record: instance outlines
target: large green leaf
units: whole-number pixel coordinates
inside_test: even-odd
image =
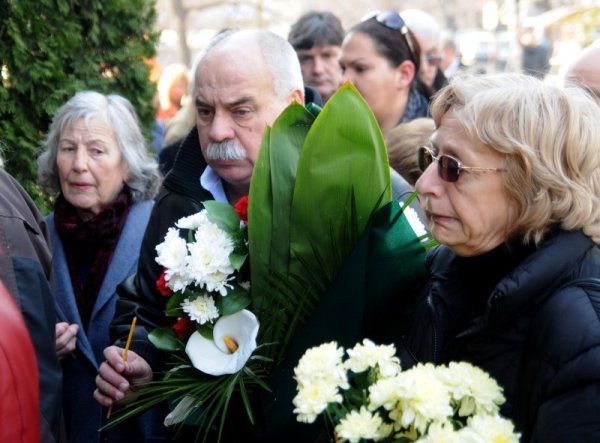
[[[392,200],[387,152],[381,132],[369,107],[354,87],[348,83],[341,87],[325,106],[307,135],[299,161],[291,212],[292,224],[290,244],[291,255],[301,257],[317,257],[322,264],[321,272],[325,271],[327,280],[331,281],[341,262],[347,255],[368,224],[371,214]],[[307,272],[303,267],[295,267],[290,272]]]
[[[334,95],[316,118],[299,104],[290,105],[266,132],[251,183],[249,207],[249,239],[253,309],[261,320],[261,342],[277,343],[267,351],[267,355],[276,361],[329,286],[338,268],[366,227],[372,213],[391,200],[391,193],[387,153],[380,130],[368,106],[353,86],[345,85]]]
[[[260,311],[263,302],[269,301],[264,295],[269,289],[271,276],[273,272],[287,273],[289,258],[289,215],[299,154],[306,135],[315,117],[298,103],[293,103],[280,115],[271,128],[267,128],[254,169],[250,190],[248,217],[248,233],[251,268],[252,296],[255,308]]]
[[[180,350],[184,348],[182,342],[178,339],[176,335],[171,328],[167,327],[163,327],[152,330],[148,335],[149,339],[155,347],[163,351],[168,351],[170,352]]]

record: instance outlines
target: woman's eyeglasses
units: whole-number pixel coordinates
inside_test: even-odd
[[[410,58],[414,63],[415,59],[415,48],[413,43],[407,26],[405,22],[399,14],[395,11],[389,11],[381,12],[375,16],[376,21],[386,27],[393,30],[400,32],[404,38],[407,44],[410,54]]]
[[[456,182],[460,175],[461,171],[474,171],[483,172],[504,171],[500,168],[474,167],[464,166],[462,163],[453,157],[448,155],[442,155],[436,156],[427,146],[421,146],[418,150],[418,163],[420,170],[424,172],[435,160],[438,164],[438,174],[441,179],[448,182]]]

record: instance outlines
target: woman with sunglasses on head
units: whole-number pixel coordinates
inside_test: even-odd
[[[342,44],[340,63],[343,74],[343,81],[351,81],[369,104],[385,138],[398,123],[407,122],[419,117],[425,117],[428,113],[427,99],[414,89],[413,85],[420,66],[420,52],[418,44],[399,14],[394,11],[387,11],[376,15],[353,26],[346,35]]]
[[[563,89],[520,74],[503,74],[495,76],[454,78],[434,99],[431,109],[436,126],[430,145],[419,149],[419,161],[424,172],[415,184],[432,233],[441,246],[431,250],[426,263],[430,280],[413,309],[414,321],[405,335],[403,366],[408,366],[411,359],[441,363],[465,360],[484,369],[502,385],[506,399],[501,412],[514,422],[524,442],[600,441],[600,324],[600,150],[600,108],[590,97],[574,88]]]

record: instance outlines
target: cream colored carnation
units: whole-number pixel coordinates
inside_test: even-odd
[[[443,382],[439,378],[435,367],[430,364],[419,364],[412,368],[399,374],[397,390],[399,401],[396,408],[390,412],[390,418],[398,423],[403,427],[414,425],[420,434],[424,433],[429,423],[433,421],[446,421],[448,417],[452,415],[452,409],[449,403],[450,399],[448,390]]]
[[[314,383],[306,384],[300,387],[297,395],[293,400],[293,404],[295,408],[293,412],[297,415],[297,420],[301,422],[308,423],[314,422],[317,416],[326,409],[329,403],[339,403],[343,401],[337,385],[321,380]]]
[[[343,352],[343,348],[337,346],[337,342],[329,342],[307,350],[300,360],[294,371],[296,380],[300,386],[305,385],[310,385],[320,381],[346,389],[349,387],[345,368],[342,363]]]
[[[380,441],[385,435],[379,434],[383,424],[383,421],[377,413],[373,414],[364,407],[361,407],[359,411],[354,410],[349,412],[340,422],[335,428],[337,434],[341,441],[348,441],[352,443],[357,443],[362,440],[367,440]]]
[[[394,345],[376,345],[368,339],[364,339],[362,343],[357,344],[354,348],[347,351],[349,357],[345,363],[345,367],[356,373],[362,372],[372,368],[377,368],[379,376],[386,377],[392,377],[400,372],[400,361],[395,355],[396,351]]]
[[[489,374],[481,369],[466,362],[451,362],[447,368],[440,369],[440,375],[449,389],[452,398],[454,402],[458,407],[458,412],[460,416],[464,417],[481,413],[496,414],[499,410],[499,406],[505,402],[505,398],[502,392],[502,388],[498,384]]]
[[[499,416],[495,416],[483,414],[479,414],[469,418],[467,422],[467,426],[459,431],[460,441],[466,443],[479,443],[483,442],[490,443],[519,443],[520,439],[520,434],[514,432],[514,426],[512,422]]]
[[[461,443],[460,436],[456,430],[455,432],[453,425],[449,422],[442,423],[436,422],[431,424],[428,430],[426,435],[416,440],[416,443]]]

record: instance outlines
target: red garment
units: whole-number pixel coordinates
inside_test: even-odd
[[[40,439],[40,416],[38,376],[37,363],[32,343],[27,329],[21,314],[14,300],[0,281],[0,347],[0,415],[2,423],[0,427],[0,442],[23,443],[38,443]]]

